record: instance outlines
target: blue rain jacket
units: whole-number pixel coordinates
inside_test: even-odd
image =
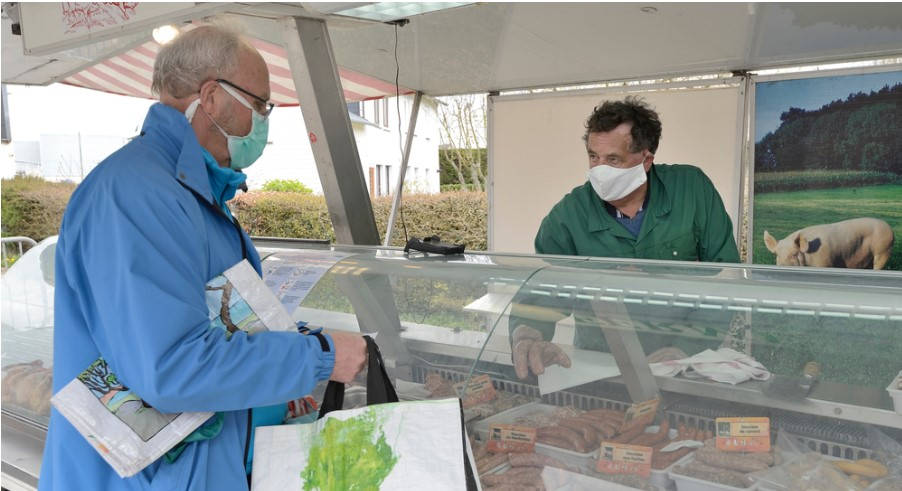
[[[74,192],[64,216],[56,251],[56,277],[53,392],[58,391],[101,355],[123,383],[161,412],[218,411],[225,413],[221,433],[212,439],[190,443],[173,464],[160,459],[133,477],[122,479],[56,410],[52,411],[39,484],[40,490],[207,490],[247,490],[244,461],[248,431],[249,408],[277,404],[309,394],[317,382],[329,378],[334,364],[334,351],[323,352],[317,339],[292,332],[263,332],[250,336],[238,331],[227,341],[222,330],[210,329],[204,294],[205,283],[242,259],[242,242],[250,262],[260,272],[260,260],[249,238],[239,230],[215,206],[201,148],[183,113],[159,103],[150,108],[141,135],[103,161]]]

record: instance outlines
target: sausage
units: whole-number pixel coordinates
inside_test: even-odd
[[[542,436],[537,436],[537,443],[541,443],[547,445],[560,448],[569,449],[573,449],[571,442],[565,438],[545,435],[540,435]]]
[[[688,427],[686,433],[686,440],[699,440],[700,436],[698,435],[699,431],[697,428],[693,427]]]
[[[474,457],[477,461],[487,456],[489,452],[486,445],[480,445],[472,444],[473,453]]]
[[[480,479],[487,486],[506,484],[520,484],[533,485],[538,482],[541,483],[541,469],[533,467],[520,467],[513,468],[501,474],[496,474],[481,476]]]
[[[688,428],[684,423],[680,423],[678,426],[678,435],[676,439],[678,441],[686,440],[688,438],[686,438],[688,434]]]
[[[572,418],[585,423],[594,429],[598,436],[599,440],[601,440],[609,438],[616,434],[616,426],[612,423],[608,423],[588,418],[584,418],[581,414],[578,418]]]
[[[483,489],[487,491],[543,491],[545,490],[544,486],[525,486],[521,484],[502,484],[495,486],[489,486]]]
[[[643,433],[628,443],[633,445],[652,446],[666,439],[669,431],[669,424],[665,419],[661,424],[657,433]]]
[[[559,365],[565,368],[570,368],[570,358],[562,349],[558,348],[555,352],[557,356],[554,361]]]
[[[545,346],[543,353],[543,359],[546,357],[550,357],[551,362],[545,362],[546,366],[550,364],[555,363],[565,368],[571,368],[571,361],[568,355],[565,353],[558,347],[548,342]]]
[[[515,345],[514,350],[513,358],[516,375],[519,379],[523,379],[527,377],[528,373],[528,356],[530,348],[536,341],[529,339],[525,339],[520,341]]]
[[[569,428],[580,433],[580,434],[587,443],[592,444],[596,444],[600,442],[599,433],[592,424],[576,418],[568,418],[561,420],[558,424],[561,426]]]
[[[697,450],[695,458],[699,462],[716,467],[746,473],[769,469],[769,465],[760,460],[753,458],[749,458],[746,454],[731,452],[722,452],[704,447]]]
[[[657,452],[653,455],[652,464],[652,468],[658,470],[665,469],[684,456],[692,452],[694,449],[684,447],[671,452]]]
[[[567,448],[573,448],[580,452],[585,452],[589,451],[589,443],[583,438],[581,434],[569,428],[560,426],[548,426],[538,428],[537,433],[538,436],[546,436],[563,438],[571,443]]]
[[[745,475],[741,473],[707,465],[697,461],[693,461],[685,465],[680,466],[674,471],[677,473],[694,477],[709,481],[745,489],[753,484],[753,480]]]
[[[528,362],[530,370],[537,375],[544,373],[545,366],[543,362],[544,342],[542,341],[535,341],[530,346],[528,353]]]
[[[512,467],[540,467],[547,466],[565,469],[570,469],[571,466],[555,458],[541,454],[535,453],[511,453],[509,456],[509,462]]]
[[[585,416],[599,416],[617,419],[622,420],[626,412],[612,409],[605,409],[599,408],[597,409],[590,410],[584,413]]]
[[[637,437],[643,434],[646,426],[641,425],[622,433],[616,437],[612,441],[615,443],[627,443],[631,441]]]
[[[504,463],[508,460],[508,455],[505,453],[500,453],[496,454],[490,454],[482,459],[477,460],[477,471],[480,475],[487,471],[495,468]]]

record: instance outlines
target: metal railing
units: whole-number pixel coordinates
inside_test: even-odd
[[[0,259],[4,268],[8,266],[7,260],[9,256],[8,249],[18,250],[18,254],[17,257],[21,257],[25,251],[37,244],[37,242],[29,237],[21,236],[15,236],[0,238]]]

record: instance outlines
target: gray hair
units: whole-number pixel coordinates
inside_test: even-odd
[[[178,99],[188,96],[199,91],[201,85],[206,81],[219,78],[225,78],[234,73],[238,66],[238,57],[241,50],[249,45],[242,37],[239,31],[233,27],[221,24],[212,24],[202,26],[181,34],[170,43],[161,48],[155,60],[151,90],[156,95],[166,94]]]

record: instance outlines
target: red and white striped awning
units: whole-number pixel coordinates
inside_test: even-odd
[[[149,41],[127,52],[104,60],[63,79],[61,83],[117,94],[151,99],[155,98],[150,91],[154,60],[161,46],[154,41]],[[255,38],[250,38],[252,43],[263,57],[267,64],[270,73],[271,99],[277,106],[297,106],[298,102],[292,77],[284,48]],[[381,98],[387,96],[394,96],[396,92],[395,85],[351,70],[339,68],[339,73],[346,101],[351,102]],[[400,94],[413,93],[410,89],[400,87]]]

